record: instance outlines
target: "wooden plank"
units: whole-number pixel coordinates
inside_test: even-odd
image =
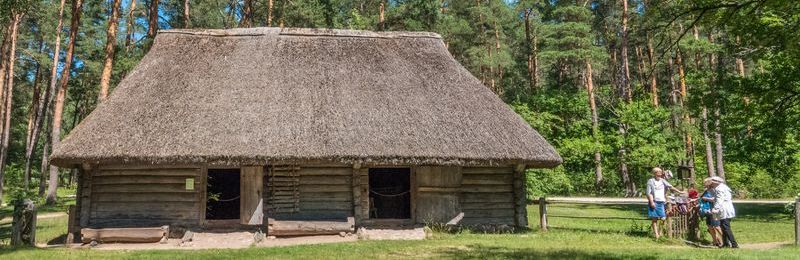
[[[335,168],[319,167],[304,167],[299,171],[301,176],[349,176],[352,174],[350,168],[342,167]]]
[[[81,230],[82,240],[83,243],[88,243],[92,241],[95,241],[103,243],[114,242],[126,242],[137,243],[158,242],[166,238],[169,234],[169,226],[161,226],[163,227],[139,228],[117,228],[97,229],[85,228]]]
[[[513,221],[515,215],[515,211],[512,209],[485,209],[481,210],[464,210],[464,217],[467,218],[505,218],[507,217]]]
[[[181,183],[182,184],[151,184],[147,185],[137,184],[112,184],[94,185],[93,189],[97,192],[118,193],[124,193],[161,192],[184,193],[196,193],[196,190],[185,190],[185,184]]]
[[[514,225],[514,219],[509,217],[493,218],[484,217],[478,218],[472,218],[464,217],[459,224],[466,225],[492,224]]]
[[[185,227],[199,227],[198,223],[199,219],[188,219],[182,220],[150,218],[146,219],[134,218],[116,218],[112,219],[93,219],[89,228],[121,228],[144,227],[149,227],[165,225],[169,225]]]
[[[519,227],[524,228],[528,226],[527,211],[527,197],[525,183],[526,185],[526,177],[525,172],[526,166],[523,164],[517,164],[514,170],[513,189],[514,200],[515,206],[515,218],[516,226]],[[543,221],[545,221],[543,230],[546,231],[546,216],[544,216]],[[544,209],[546,213],[546,204],[543,209]],[[543,198],[540,202],[544,202]]]
[[[510,167],[463,167],[462,170],[462,175],[479,174],[511,174],[514,170]]]
[[[464,210],[469,210],[492,209],[512,209],[512,211],[515,207],[514,203],[508,202],[486,202],[470,203],[466,203],[462,201],[461,204],[461,208]]]
[[[800,246],[800,199],[799,197],[795,203],[794,213],[795,217],[795,244],[796,246]]]
[[[91,216],[92,196],[92,188],[93,190],[92,180],[95,170],[88,169],[90,170],[79,171],[82,176],[81,190],[81,194],[77,194],[77,196],[81,196],[80,200],[81,200],[80,218],[79,221],[81,227],[86,227],[89,225]]]
[[[196,202],[166,202],[160,201],[138,202],[98,202],[93,203],[93,211],[114,212],[153,212],[162,211],[185,212],[194,212],[196,209]]]
[[[95,172],[95,176],[180,176],[195,177],[199,176],[199,169],[195,168],[189,168],[163,169],[157,168],[159,169],[142,169],[120,170],[102,170]]]
[[[417,175],[416,179],[418,187],[459,187],[462,181],[462,175],[459,167],[430,166],[421,166],[415,168]]]
[[[300,186],[299,184],[299,190],[302,195],[302,193],[325,192],[351,192],[351,188],[347,185],[310,185],[302,184],[302,182]]]
[[[94,211],[91,213],[92,223],[94,223],[94,220],[103,219],[147,219],[151,218],[156,219],[181,220],[193,220],[199,218],[199,213],[194,211],[186,212],[166,212],[162,211],[152,212],[131,212],[109,211]]]
[[[319,201],[329,201],[333,202],[340,201],[352,201],[352,194],[348,192],[308,192],[304,193],[299,194],[300,201],[318,202]]]
[[[300,178],[300,183],[304,185],[310,185],[308,184],[317,185],[351,185],[351,176],[347,176],[345,177],[337,175],[332,176],[312,175],[305,175]]]
[[[513,194],[509,192],[504,193],[461,193],[461,201],[464,203],[493,202],[513,202]]]
[[[321,220],[340,219],[348,217],[352,217],[352,211],[326,210],[304,210],[299,212],[287,213],[279,213],[273,214],[274,219],[289,220]]]
[[[513,182],[513,176],[510,174],[478,174],[474,175],[464,175],[462,182],[463,185],[478,184],[478,185],[483,184],[490,184],[488,185],[497,184],[501,184],[499,185],[506,184],[511,185]]]
[[[240,189],[240,224],[251,225],[261,225],[263,222],[263,209],[264,205],[262,196],[264,175],[264,166],[246,166],[241,168]]]
[[[461,190],[462,193],[492,193],[513,192],[512,185],[462,185]]]
[[[199,202],[196,194],[181,192],[177,193],[173,192],[145,193],[127,193],[105,192],[94,192],[95,196],[94,200],[98,202],[150,202],[154,201],[167,202]]]
[[[348,201],[342,202],[330,202],[332,201],[324,202],[309,202],[301,200],[300,205],[300,211],[311,210],[345,210],[350,211],[353,207],[352,202]]]
[[[460,191],[460,187],[423,187],[421,186],[417,188],[418,193],[419,192],[438,193],[456,193]]]
[[[142,176],[126,175],[106,175],[104,176],[95,176],[93,182],[95,184],[100,184],[98,185],[107,184],[168,184],[185,183],[185,179],[190,178],[198,178],[195,176],[164,176],[146,175]]]
[[[340,232],[355,233],[355,222],[353,217],[349,217],[341,221],[299,221],[277,220],[272,218],[268,219],[268,230],[267,234],[273,236],[287,236],[310,235],[324,235],[339,234]]]

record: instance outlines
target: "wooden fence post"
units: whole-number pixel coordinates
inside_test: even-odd
[[[36,208],[34,203],[29,199],[25,199],[23,200],[15,201],[14,206],[12,227],[11,246],[35,246],[36,220]]]
[[[795,212],[795,244],[796,246],[800,246],[800,198],[798,198],[795,203],[794,214]]]
[[[539,206],[540,226],[542,231],[546,231],[548,230],[547,225],[547,203],[545,197],[540,197],[539,200]]]

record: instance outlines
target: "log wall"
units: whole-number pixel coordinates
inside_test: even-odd
[[[498,224],[515,225],[515,208],[513,182],[514,178],[512,167],[462,167],[462,180],[460,189],[461,193],[460,202],[464,217],[460,224],[468,225],[485,224]]]
[[[296,210],[290,211],[275,211],[267,209],[266,215],[277,220],[313,220],[336,219],[345,219],[354,215],[353,187],[352,183],[353,171],[352,166],[299,166],[297,173],[297,192],[299,197]],[[269,184],[272,179],[268,178],[265,188],[266,191],[264,200],[269,202],[276,201],[272,197],[275,193],[269,190],[271,186]]]
[[[84,184],[92,184],[82,186],[81,226],[96,228],[119,227],[139,227],[169,225],[194,226],[201,224],[203,208],[203,194],[201,188],[205,186],[205,182],[202,177],[201,168],[161,168],[101,167],[84,176]],[[194,179],[193,189],[187,189],[186,179]]]

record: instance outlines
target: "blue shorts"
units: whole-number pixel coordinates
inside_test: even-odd
[[[666,217],[665,206],[665,202],[660,202],[656,201],[655,204],[655,208],[651,208],[648,204],[647,210],[648,214],[648,218],[653,219],[665,219]]]
[[[716,219],[714,219],[713,215],[709,214],[710,215],[706,215],[706,224],[711,227],[720,227],[720,221]]]

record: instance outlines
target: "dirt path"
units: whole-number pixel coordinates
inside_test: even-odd
[[[646,204],[646,198],[623,198],[601,197],[548,197],[547,200],[549,202],[566,203],[581,203],[604,204]],[[743,200],[735,199],[733,204],[781,204],[781,205],[791,202],[788,200]]]

